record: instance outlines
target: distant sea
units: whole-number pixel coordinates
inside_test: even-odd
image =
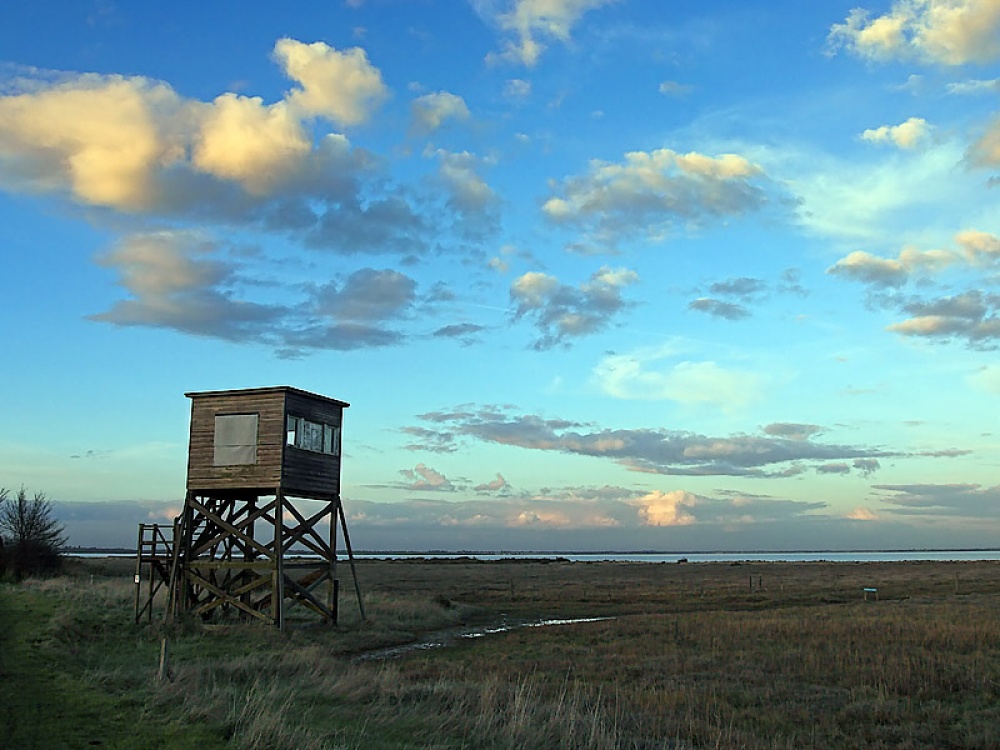
[[[629,552],[570,553],[556,552],[427,552],[370,552],[354,554],[356,559],[452,559],[469,558],[487,561],[510,559],[542,559],[584,562],[614,561],[619,562],[674,563],[683,561],[691,563],[708,562],[807,562],[811,561],[850,562],[943,561],[971,561],[1000,560],[1000,549],[978,550],[829,551],[709,552],[666,553],[658,552],[633,553]]]
[[[645,563],[764,562],[808,562],[812,561],[845,562],[959,561],[1000,561],[1000,549],[975,549],[971,550],[915,550],[805,551],[689,552],[674,553],[654,552],[618,552],[612,551],[591,553],[571,552],[510,552],[502,551],[480,552],[471,551],[447,552],[443,551],[421,552],[360,552],[355,554],[355,559],[389,559],[396,560],[419,559],[472,559],[486,561],[513,560],[563,560],[577,562],[641,562]],[[89,558],[110,557],[134,557],[136,552],[124,549],[92,550],[83,548],[66,550],[66,555]],[[346,558],[346,550],[338,553],[340,559]]]

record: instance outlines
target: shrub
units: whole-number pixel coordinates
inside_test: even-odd
[[[44,492],[36,492],[31,498],[23,484],[12,499],[7,489],[0,487],[0,573],[6,572],[17,578],[27,575],[57,571],[61,565],[60,549],[67,542],[63,527],[52,515],[52,504]]]

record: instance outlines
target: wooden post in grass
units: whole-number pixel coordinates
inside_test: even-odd
[[[157,681],[162,682],[169,677],[169,641],[167,637],[161,639],[161,645],[158,670],[157,675]]]

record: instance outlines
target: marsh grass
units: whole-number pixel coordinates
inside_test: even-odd
[[[186,620],[165,631],[159,624],[132,626],[132,577],[109,569],[3,588],[1,604],[24,618],[13,672],[31,689],[44,692],[58,679],[60,701],[91,700],[71,716],[85,727],[72,737],[99,738],[105,747],[343,748],[347,750],[393,748],[595,748],[606,750],[649,748],[1000,748],[1000,566],[990,563],[747,565],[648,565],[541,563],[385,562],[362,565],[369,621],[361,622],[350,596],[341,601],[342,622],[335,628],[300,625],[284,633],[252,624],[203,625]],[[347,657],[459,625],[533,616],[562,617],[610,615],[609,621],[516,630],[390,661],[353,662]],[[154,681],[159,640],[166,635],[171,641],[171,681]],[[880,601],[863,601],[861,588],[876,584]],[[38,742],[23,747],[72,746]]]

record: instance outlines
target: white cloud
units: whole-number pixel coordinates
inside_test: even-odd
[[[639,281],[638,275],[630,269],[613,269],[604,265],[577,288],[560,283],[556,277],[540,272],[527,272],[513,282],[510,289],[510,297],[515,306],[514,318],[531,317],[541,334],[534,344],[536,349],[548,349],[571,338],[594,333],[608,326],[615,315],[631,305],[622,296],[621,289]]]
[[[636,508],[642,525],[651,526],[683,526],[695,524],[697,519],[691,513],[698,504],[698,499],[696,495],[685,491],[676,490],[667,492],[654,491],[631,502]]]
[[[181,98],[167,85],[141,78],[92,75],[61,76],[57,84],[23,81],[24,93],[0,97],[0,177],[7,188],[69,194],[77,203],[109,207],[129,212],[166,210],[189,201],[212,207],[211,190],[198,175],[208,175],[224,183],[234,183],[255,198],[270,195],[293,179],[315,180],[308,170],[307,157],[315,156],[317,162],[336,155],[323,142],[316,148],[304,119],[319,116],[344,125],[362,123],[386,93],[379,74],[359,48],[342,53],[321,43],[310,45],[284,38],[275,45],[274,57],[302,87],[293,89],[281,100],[267,105],[262,99],[225,92],[210,103]],[[221,186],[215,186],[215,204],[226,203]]]
[[[874,512],[867,508],[861,507],[857,507],[846,514],[845,518],[850,520],[865,521],[875,521],[879,520],[879,516]]]
[[[399,471],[409,482],[404,488],[415,491],[440,491],[451,492],[455,491],[454,485],[441,473],[419,462],[412,471],[408,469]]]
[[[490,493],[497,492],[504,493],[510,491],[510,485],[501,473],[497,472],[495,479],[487,483],[479,484],[472,489],[478,493]]]
[[[928,276],[952,267],[994,267],[1000,260],[1000,238],[992,234],[976,230],[964,230],[955,234],[954,239],[957,249],[939,249],[923,250],[910,246],[903,248],[895,259],[876,256],[863,251],[852,252],[827,269],[827,273],[841,276],[848,279],[878,286],[901,286],[916,276]]]
[[[943,269],[960,261],[959,255],[947,250],[930,250],[924,251],[910,247],[902,249],[897,259],[882,258],[863,251],[852,252],[827,269],[827,273],[866,283],[882,286],[897,286],[903,284],[914,274],[922,271],[929,272]]]
[[[549,198],[543,205],[543,213],[554,223],[579,225],[591,231],[596,244],[612,251],[618,239],[645,232],[649,236],[660,236],[673,221],[696,223],[701,219],[731,216],[761,209],[767,201],[759,182],[766,178],[759,166],[736,154],[725,154],[714,157],[695,152],[683,154],[665,148],[650,152],[639,151],[626,153],[623,161],[616,164],[593,159],[586,174],[566,179],[561,186],[562,195]]]
[[[270,193],[297,172],[303,159],[312,150],[312,142],[300,122],[283,102],[267,106],[257,97],[250,98],[228,93],[217,98],[212,105],[203,108],[203,118],[193,144],[192,163],[195,168],[219,178],[239,182],[250,194],[263,195]]]
[[[364,50],[357,48],[339,51],[322,42],[307,44],[284,37],[276,43],[273,54],[289,77],[301,84],[301,88],[293,89],[286,97],[289,106],[306,116],[319,116],[343,126],[357,125],[368,120],[373,110],[386,98],[388,91],[382,80],[379,70],[371,65]]]
[[[888,13],[872,18],[869,10],[853,8],[844,23],[831,26],[829,41],[834,48],[843,47],[863,58],[876,61],[899,59],[914,59],[927,63],[954,65],[991,62],[1000,57],[1000,4],[995,0],[896,0]]]
[[[476,169],[483,161],[470,152],[452,152],[439,149],[428,153],[438,157],[440,164],[439,174],[450,195],[449,202],[459,213],[467,216],[487,212],[499,199],[487,183],[476,173]]]
[[[602,391],[615,398],[633,400],[667,400],[689,405],[703,404],[716,406],[726,411],[742,408],[758,400],[762,395],[767,380],[764,376],[750,371],[724,368],[713,361],[686,361],[663,363],[668,359],[675,357],[675,351],[670,347],[639,350],[629,354],[606,356],[594,369],[594,378]]]
[[[988,266],[1000,261],[1000,238],[992,234],[976,230],[963,230],[955,235],[955,241],[968,262],[974,265]]]
[[[886,329],[906,336],[922,337],[947,341],[954,338],[963,339],[971,346],[993,348],[996,340],[1000,339],[1000,295],[989,294],[973,289],[960,294],[928,300],[914,300],[903,305],[903,310],[913,317],[890,326]]]
[[[861,135],[861,139],[875,143],[891,143],[902,149],[914,149],[930,135],[930,127],[923,118],[911,117],[901,125],[891,126],[883,126],[873,129],[866,129]]]
[[[448,119],[460,121],[468,120],[471,115],[463,97],[447,92],[442,91],[424,95],[413,100],[410,106],[414,132],[426,135],[438,130]]]
[[[134,211],[146,208],[156,199],[153,172],[183,158],[185,141],[185,105],[170,87],[140,78],[81,76],[51,87],[12,96],[0,96],[0,174],[5,186],[43,192],[69,191],[79,202]]]
[[[506,12],[495,12],[496,3],[478,0],[473,4],[481,14],[496,23],[502,31],[513,38],[505,41],[503,49],[499,54],[491,53],[487,58],[487,62],[500,60],[520,63],[530,67],[535,65],[546,46],[540,39],[552,38],[565,43],[569,41],[572,28],[586,12],[612,3],[617,0],[512,0]]]

